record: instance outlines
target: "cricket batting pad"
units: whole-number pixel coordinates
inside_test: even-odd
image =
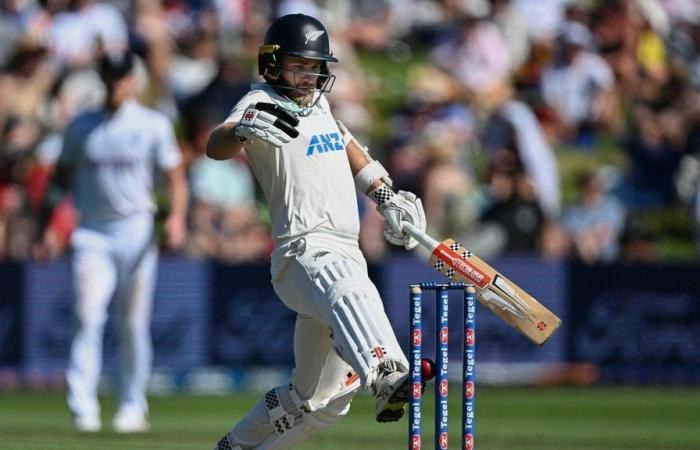
[[[329,324],[332,330],[334,343],[339,354],[357,372],[365,386],[373,384],[380,364],[387,361],[394,361],[401,367],[407,369],[408,363],[399,346],[390,323],[386,315],[378,292],[359,265],[352,261],[335,257],[330,254],[324,257],[323,266],[318,272],[315,279],[319,301],[330,306],[329,317]]]

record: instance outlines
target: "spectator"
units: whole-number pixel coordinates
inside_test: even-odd
[[[54,18],[48,36],[48,45],[60,66],[84,67],[90,64],[98,51],[102,48],[111,51],[115,49],[122,49],[128,47],[128,29],[124,18],[119,10],[110,3],[93,0],[70,0],[68,10],[58,13]]]
[[[459,26],[448,41],[437,46],[431,53],[431,59],[439,67],[449,73],[462,83],[468,97],[476,101],[483,101],[483,94],[488,95],[494,86],[498,86],[510,77],[512,66],[510,58],[510,51],[506,42],[500,31],[491,20],[471,15],[465,15],[460,21]]]
[[[487,156],[493,164],[498,164],[496,160],[505,152],[510,152],[516,166],[531,180],[537,200],[544,214],[551,219],[557,219],[560,213],[561,201],[559,171],[553,149],[546,140],[538,121],[531,109],[525,103],[510,98],[511,89],[504,87],[495,107],[491,112],[485,124],[482,139],[482,143]]]
[[[437,236],[455,236],[464,234],[467,230],[473,226],[478,216],[477,190],[471,177],[463,168],[460,160],[463,149],[458,138],[448,125],[433,123],[425,129],[421,140],[422,150],[425,155],[425,174],[423,178],[423,198],[427,217],[431,218],[429,230]]]
[[[620,250],[620,242],[625,223],[625,210],[621,203],[615,198],[609,195],[603,190],[599,176],[593,172],[584,172],[577,183],[581,197],[579,201],[565,210],[563,217],[563,225],[571,243],[574,256],[588,264],[613,261],[618,257]]]
[[[512,67],[516,70],[527,60],[530,52],[530,40],[528,24],[526,18],[518,8],[517,9],[511,0],[490,0],[493,20],[505,39],[508,47]]]
[[[514,0],[513,4],[523,15],[527,21],[531,39],[536,42],[548,41],[554,39],[565,18],[565,6],[570,0],[549,0],[541,1],[521,0]]]
[[[695,0],[620,0],[584,2],[565,0],[394,0],[347,2],[308,0],[272,1],[135,0],[8,0],[0,6],[0,231],[3,257],[24,259],[29,253],[27,238],[36,225],[36,208],[58,152],[65,122],[100,96],[91,68],[98,48],[131,45],[144,60],[149,84],[139,99],[166,114],[175,126],[191,181],[201,180],[213,168],[198,164],[209,130],[223,119],[254,78],[252,67],[268,20],[282,12],[313,10],[324,17],[335,43],[334,54],[346,63],[330,66],[337,78],[329,99],[336,115],[370,148],[374,156],[387,162],[398,188],[425,192],[444,204],[455,193],[439,191],[423,175],[443,173],[443,168],[462,173],[470,180],[469,193],[487,192],[499,185],[515,184],[513,172],[528,178],[539,208],[546,218],[538,251],[544,251],[558,240],[544,237],[557,230],[559,208],[569,201],[572,162],[584,160],[587,168],[629,159],[630,165],[620,198],[626,208],[694,208],[695,185],[684,184],[680,206],[671,178],[678,175],[678,158],[689,153],[683,143],[696,141],[695,93],[700,92],[700,7]],[[189,248],[196,254],[230,260],[241,233],[265,228],[265,211],[256,204],[243,215],[225,213],[228,206],[211,203],[195,199],[189,223],[195,228]],[[463,130],[476,133],[468,142],[450,142],[443,148],[423,143],[429,129],[444,121],[446,109],[464,108],[473,116]],[[387,248],[375,238],[381,219],[371,208],[361,209],[363,225],[360,239],[369,259],[380,262]],[[56,252],[65,246],[73,225],[69,213],[55,218]],[[467,227],[467,221],[458,220],[447,228],[439,210],[430,221],[440,229]],[[499,177],[495,165],[514,164],[507,176]],[[226,178],[238,170],[232,165],[212,176]],[[583,154],[570,154],[568,144],[592,150]],[[445,163],[456,150],[458,168]],[[642,230],[631,227],[627,237],[643,236]],[[467,236],[480,236],[476,222]],[[261,244],[257,256],[268,258]],[[232,242],[230,248],[210,242]]]
[[[194,163],[190,171],[193,203],[191,237],[188,250],[193,255],[210,257],[230,263],[241,263],[268,259],[272,247],[269,230],[259,221],[255,199],[255,187],[253,177],[245,159],[241,157],[225,161],[217,161],[201,156]]]
[[[545,217],[537,201],[530,179],[521,171],[513,168],[514,155],[504,152],[502,161],[495,167],[491,177],[491,193],[493,197],[492,202],[482,216],[482,220],[485,224],[496,227],[501,230],[505,238],[503,249],[504,253],[536,253],[542,243],[542,234],[545,229]]]
[[[638,106],[633,113],[633,129],[625,146],[631,162],[624,190],[625,200],[630,206],[638,208],[661,208],[671,205],[675,198],[674,176],[677,170],[682,154],[681,149],[675,146],[669,135],[670,112],[657,112],[645,106]]]
[[[590,146],[593,128],[611,126],[609,116],[613,99],[614,77],[609,65],[599,56],[592,51],[592,36],[586,27],[577,22],[569,22],[560,36],[560,53],[553,63],[544,73],[541,81],[542,97],[546,105],[552,109],[558,121],[558,140],[563,141],[570,141],[583,146]]]

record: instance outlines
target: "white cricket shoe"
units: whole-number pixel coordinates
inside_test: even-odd
[[[99,416],[95,415],[76,415],[73,422],[74,428],[77,432],[90,433],[99,432],[101,429],[101,420]]]
[[[120,409],[114,419],[112,423],[113,430],[118,433],[141,433],[149,431],[150,426],[143,413],[132,409]]]
[[[404,415],[404,406],[408,401],[410,379],[408,373],[397,370],[393,364],[379,368],[379,373],[373,387],[373,394],[376,400],[375,418],[379,422],[391,422],[398,421]]]

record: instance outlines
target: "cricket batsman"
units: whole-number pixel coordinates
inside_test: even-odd
[[[401,230],[401,221],[410,222],[421,230],[425,230],[425,217],[420,199],[408,192],[393,192],[387,170],[362,147],[348,144],[354,138],[343,125],[334,119],[324,94],[330,91],[335,78],[330,72],[328,63],[337,61],[330,51],[328,32],[317,19],[301,14],[281,16],[269,28],[259,52],[259,72],[266,82],[253,85],[251,91],[238,102],[227,119],[210,134],[206,155],[218,161],[231,158],[244,148],[270,208],[275,249],[272,256],[271,274],[274,290],[285,305],[297,312],[294,340],[295,369],[289,384],[273,388],[217,443],[216,450],[273,450],[288,449],[337,422],[348,412],[352,398],[360,388],[368,389],[376,399],[376,420],[380,422],[398,421],[403,414],[409,391],[408,362],[401,350],[384,310],[378,291],[368,277],[366,263],[358,245],[359,223],[356,190],[371,197],[386,220],[384,234],[391,243],[411,249],[418,243]]]

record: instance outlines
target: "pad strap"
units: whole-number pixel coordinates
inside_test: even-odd
[[[312,410],[308,402],[302,400],[298,394],[296,390],[291,383],[288,386],[288,393],[292,401],[298,410],[308,413],[312,411]]]
[[[294,425],[294,416],[286,411],[281,402],[277,394],[276,389],[272,389],[265,394],[265,401],[269,416],[270,416],[270,421],[277,433],[280,434],[292,429]]]

